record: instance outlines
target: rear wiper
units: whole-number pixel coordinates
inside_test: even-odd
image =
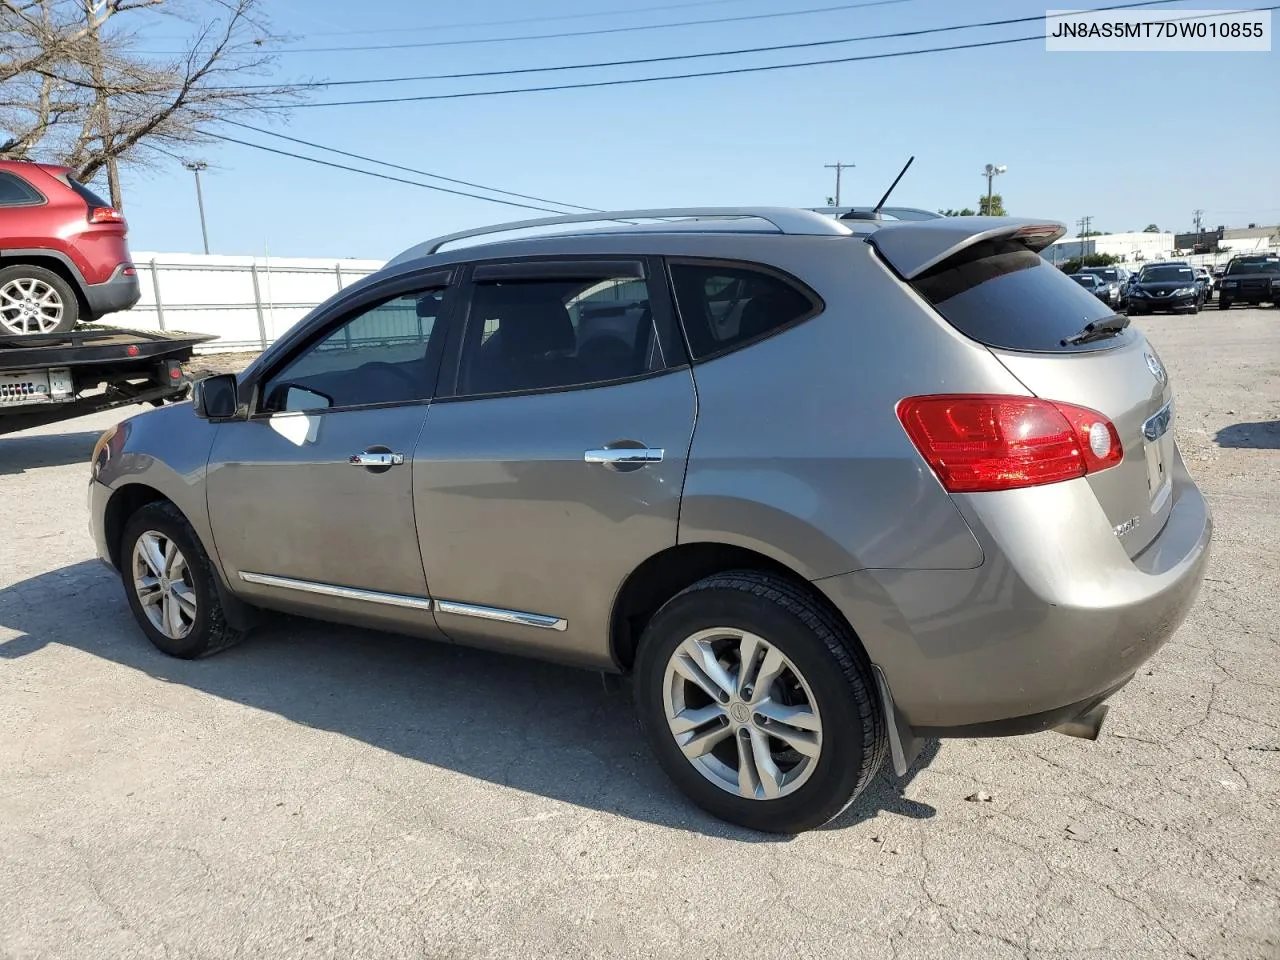
[[[1075,334],[1060,341],[1061,346],[1077,345],[1104,339],[1116,335],[1129,326],[1130,320],[1127,316],[1116,314],[1109,317],[1089,323],[1080,331]]]

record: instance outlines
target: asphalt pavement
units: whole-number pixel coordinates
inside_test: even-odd
[[[954,958],[1280,957],[1280,309],[1139,319],[1158,348],[1177,389],[1176,438],[1218,522],[1213,558],[1199,603],[1169,645],[1114,699],[1107,728],[1095,744],[1050,733],[1012,739],[932,742],[905,784],[884,772],[864,798],[830,827],[793,838],[751,834],[703,816],[667,782],[640,739],[626,690],[608,692],[597,675],[513,658],[298,620],[283,621],[207,662],[178,662],[155,651],[133,623],[119,581],[93,559],[86,505],[87,456],[112,413],[0,439],[0,958],[614,958]]]

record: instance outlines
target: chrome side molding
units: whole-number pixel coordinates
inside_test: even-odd
[[[457,615],[559,631],[567,630],[567,620],[558,617],[534,613],[460,602],[397,594],[265,574],[242,571],[238,574],[243,581],[254,584],[337,598]]]
[[[238,576],[245,582],[295,591],[426,611],[432,610],[433,602],[430,597],[420,597],[396,594],[264,574],[241,571]]]
[[[553,616],[466,603],[448,600],[435,600],[437,612],[497,621],[559,631],[567,630],[567,620]]]

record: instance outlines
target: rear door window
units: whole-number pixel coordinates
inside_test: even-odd
[[[1062,341],[1079,332],[1087,323],[1111,316],[1114,312],[1090,291],[1017,241],[998,239],[975,244],[917,277],[911,284],[953,327],[972,339],[991,347],[1034,352],[1083,352],[1113,348],[1123,341],[1125,335],[1083,344],[1063,346]]]
[[[44,197],[33,187],[20,177],[11,173],[0,171],[0,207],[37,205],[44,202]]]
[[[822,301],[796,281],[760,267],[716,262],[672,261],[670,271],[677,304],[694,360],[701,360],[748,343],[819,313],[822,308]]]

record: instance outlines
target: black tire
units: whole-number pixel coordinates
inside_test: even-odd
[[[42,331],[38,330],[23,332],[11,328],[4,323],[5,316],[0,315],[0,335],[33,335],[41,332],[49,334],[66,332],[74,328],[80,318],[80,306],[75,291],[65,279],[56,273],[45,268],[26,264],[18,264],[0,270],[0,290],[14,281],[32,280],[46,285],[55,292],[61,303],[62,311],[57,323],[50,329]],[[12,321],[18,322],[15,316]]]
[[[173,503],[166,501],[148,503],[137,510],[126,523],[119,553],[122,580],[130,607],[141,628],[155,646],[166,654],[183,659],[197,659],[217,653],[238,643],[245,635],[228,624],[223,611],[211,562],[187,520]],[[187,562],[184,581],[194,593],[196,600],[196,613],[189,632],[178,640],[168,637],[154,626],[145,611],[133,581],[133,551],[138,538],[150,531],[154,531],[173,541]]]
[[[1230,308],[1232,304],[1232,301],[1224,299],[1220,295],[1218,303],[1218,310],[1226,310]]]
[[[823,825],[849,806],[865,788],[882,764],[887,748],[886,726],[869,662],[857,639],[837,617],[806,590],[782,578],[754,571],[732,571],[708,577],[676,595],[655,614],[642,635],[634,672],[637,716],[663,769],[691,800],[718,818],[757,831],[792,834]],[[702,775],[682,753],[668,725],[663,704],[663,684],[667,664],[679,644],[698,631],[717,627],[739,628],[759,635],[793,662],[805,678],[822,719],[822,747],[810,777],[794,791],[772,800],[745,798],[721,788]]]

